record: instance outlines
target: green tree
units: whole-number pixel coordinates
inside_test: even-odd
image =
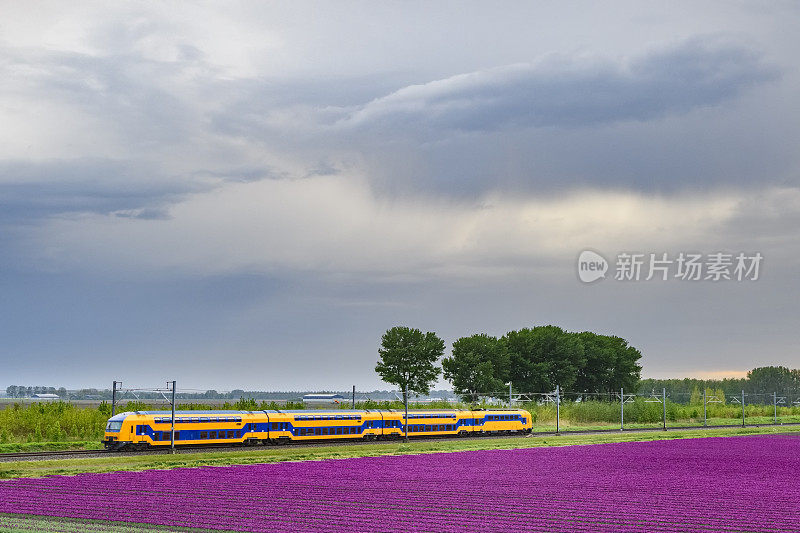
[[[506,334],[501,340],[511,359],[510,379],[516,389],[528,392],[536,392],[551,391],[558,385],[567,390],[572,388],[576,383],[579,371],[585,363],[583,346],[578,336],[569,333],[556,326],[549,325],[512,331]]]
[[[699,388],[695,386],[690,395],[689,405],[703,405],[703,400],[702,393]]]
[[[456,393],[461,395],[465,401],[476,401],[478,393],[491,393],[503,390],[509,379],[510,366],[510,357],[503,345],[497,338],[483,334],[478,334],[468,337],[462,337],[454,342],[451,357],[445,358],[442,362],[444,373],[444,378],[451,382]]]
[[[440,369],[435,365],[444,352],[444,341],[432,332],[423,333],[419,330],[401,326],[396,326],[386,331],[382,338],[381,345],[378,351],[379,357],[375,370],[385,382],[397,385],[403,391],[404,399],[407,391],[423,394],[427,394],[440,373]]]
[[[771,394],[774,392],[782,393],[795,390],[798,384],[797,379],[797,374],[788,368],[781,366],[756,367],[747,373],[747,382],[746,389],[749,393],[760,394]]]
[[[637,361],[641,358],[641,353],[635,348],[629,346],[626,340],[619,337],[596,334],[588,331],[575,334],[579,338],[584,350],[584,363],[579,369],[574,389],[578,391],[593,392],[618,392],[621,387],[632,392],[636,390],[640,378],[641,368]]]

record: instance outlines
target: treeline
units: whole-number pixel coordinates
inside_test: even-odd
[[[749,395],[771,395],[775,393],[788,395],[794,398],[800,396],[800,369],[791,369],[781,366],[768,366],[755,368],[748,372],[746,378],[728,378],[720,380],[705,380],[688,378],[682,379],[643,379],[639,385],[639,392],[646,394],[652,391],[661,391],[664,387],[669,395],[677,398],[682,396],[701,395],[703,390],[712,391],[716,395],[735,396],[740,395],[743,390]]]
[[[568,332],[557,326],[548,325],[512,331],[499,338],[483,334],[460,338],[454,342],[451,356],[443,359],[441,369],[436,365],[444,352],[444,342],[432,332],[423,333],[417,329],[400,326],[388,330],[383,336],[376,370],[384,381],[397,385],[403,390],[425,395],[443,370],[444,378],[452,383],[454,390],[466,400],[475,400],[480,395],[504,393],[510,382],[513,389],[524,392],[550,392],[558,385],[564,390],[587,392],[612,392],[624,387],[634,391],[640,379],[641,367],[638,362],[642,354],[624,339],[590,332]]]
[[[55,394],[62,398],[67,398],[67,390],[63,387],[56,389],[55,387],[39,386],[29,386],[11,385],[6,388],[6,392],[8,396],[16,398],[30,397],[36,394]]]
[[[112,400],[112,389],[104,389],[88,388],[76,390],[69,390],[63,387],[29,386],[14,385],[6,387],[6,395],[11,398],[29,398],[36,394],[55,394],[65,400]],[[287,400],[292,401],[302,397],[304,392],[286,392],[250,391],[238,389],[227,392],[219,392],[215,390],[207,390],[203,392],[177,392],[176,398],[182,400],[237,400],[241,398],[251,398],[261,400]],[[136,391],[136,397],[145,400],[151,400],[164,398],[160,392]],[[130,398],[131,394],[126,392],[126,399]],[[118,391],[118,399],[122,393]]]

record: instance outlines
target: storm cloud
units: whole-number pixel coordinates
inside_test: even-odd
[[[184,386],[217,388],[335,388],[382,386],[373,372],[378,339],[384,330],[398,323],[438,331],[448,343],[463,335],[550,323],[620,335],[642,350],[646,375],[731,374],[762,364],[796,365],[796,303],[800,208],[800,131],[797,8],[789,4],[677,3],[667,9],[656,3],[543,5],[383,4],[239,4],[236,8],[155,3],[6,8],[0,45],[0,309],[5,351],[1,359],[11,382],[99,387],[112,378],[149,385],[174,372]],[[761,252],[765,258],[763,277],[752,284],[614,283],[612,279],[585,286],[576,279],[574,260],[587,247],[612,257],[619,252]],[[135,368],[108,364],[114,357],[137,362]]]

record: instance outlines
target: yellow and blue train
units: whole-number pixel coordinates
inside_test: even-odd
[[[401,438],[408,431],[408,437],[463,436],[474,434],[529,433],[532,427],[531,414],[526,410],[498,409],[494,410],[409,410],[407,421],[403,410],[276,410],[254,411],[179,411],[174,414],[175,446],[221,444],[233,445],[276,444],[314,440]],[[136,411],[117,414],[108,420],[103,441],[106,448],[116,450],[171,446],[172,418],[170,411]]]

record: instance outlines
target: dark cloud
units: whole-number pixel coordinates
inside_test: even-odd
[[[53,160],[40,162],[24,161],[0,161],[0,220],[7,222],[32,220],[60,213],[95,213],[106,214],[118,211],[150,209],[154,206],[176,201],[189,192],[203,190],[203,186],[190,180],[164,176],[152,165],[140,162],[85,158],[73,160]]]
[[[514,65],[460,75],[420,85],[410,86],[368,103],[338,123],[346,127],[417,132],[446,129],[469,131],[487,131],[511,127],[582,127],[625,121],[646,121],[672,114],[679,114],[700,107],[717,105],[736,96],[746,88],[776,78],[777,70],[763,63],[757,53],[740,45],[704,39],[694,39],[679,46],[651,53],[629,62],[554,57],[533,65],[528,64]]]

